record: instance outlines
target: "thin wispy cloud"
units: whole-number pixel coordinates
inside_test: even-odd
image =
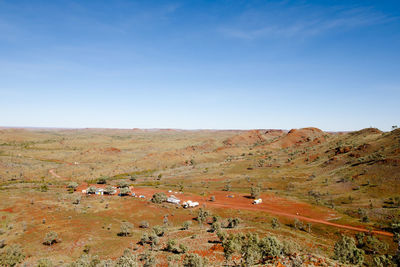
[[[326,33],[332,31],[345,31],[357,28],[386,23],[396,19],[387,15],[376,12],[367,8],[354,8],[340,11],[333,14],[326,14],[328,11],[321,10],[309,12],[304,8],[299,8],[299,10],[293,14],[293,10],[288,10],[286,16],[282,17],[274,17],[274,10],[267,10],[263,12],[251,12],[243,14],[237,21],[233,22],[231,26],[224,25],[217,30],[225,36],[234,38],[250,40],[262,38],[291,38],[295,37],[304,38],[310,37]]]

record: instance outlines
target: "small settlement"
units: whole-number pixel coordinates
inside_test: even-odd
[[[100,187],[92,185],[87,188],[80,191],[84,194],[107,195],[114,195],[118,194],[120,196],[131,196],[141,198],[145,198],[145,196],[143,195],[137,195],[133,192],[132,191],[133,187],[115,188],[117,187],[112,186]],[[199,202],[189,200],[182,202],[182,207],[185,208],[193,208],[199,206]],[[167,197],[166,202],[177,205],[181,205],[181,200],[174,195],[169,195],[171,196]],[[174,192],[177,193],[182,194],[182,192]],[[168,192],[170,193],[173,191],[169,190]]]

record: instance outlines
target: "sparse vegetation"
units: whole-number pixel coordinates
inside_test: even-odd
[[[122,222],[120,228],[120,232],[117,234],[120,236],[130,236],[132,233],[133,228],[133,224],[129,222]]]

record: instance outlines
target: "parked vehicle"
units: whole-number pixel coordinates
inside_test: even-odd
[[[262,203],[262,199],[261,198],[259,199],[255,199],[253,202],[253,204],[261,204]]]

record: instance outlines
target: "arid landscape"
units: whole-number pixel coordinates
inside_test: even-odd
[[[2,266],[101,266],[238,266],[337,266],[342,265],[395,266],[399,263],[398,247],[400,223],[400,129],[384,132],[374,128],[369,128],[351,132],[325,132],[316,128],[307,128],[287,130],[249,130],[93,129],[0,128],[0,238]],[[184,208],[181,204],[188,200],[198,202],[199,206]],[[172,195],[180,200],[179,205],[165,201]],[[84,191],[94,187],[94,191],[92,195]],[[116,192],[107,194],[108,188],[113,188]],[[255,199],[262,199],[262,203],[253,204]]]
[[[93,0],[0,0],[0,267],[298,267],[327,266],[400,267],[400,0],[293,1],[283,0]]]

